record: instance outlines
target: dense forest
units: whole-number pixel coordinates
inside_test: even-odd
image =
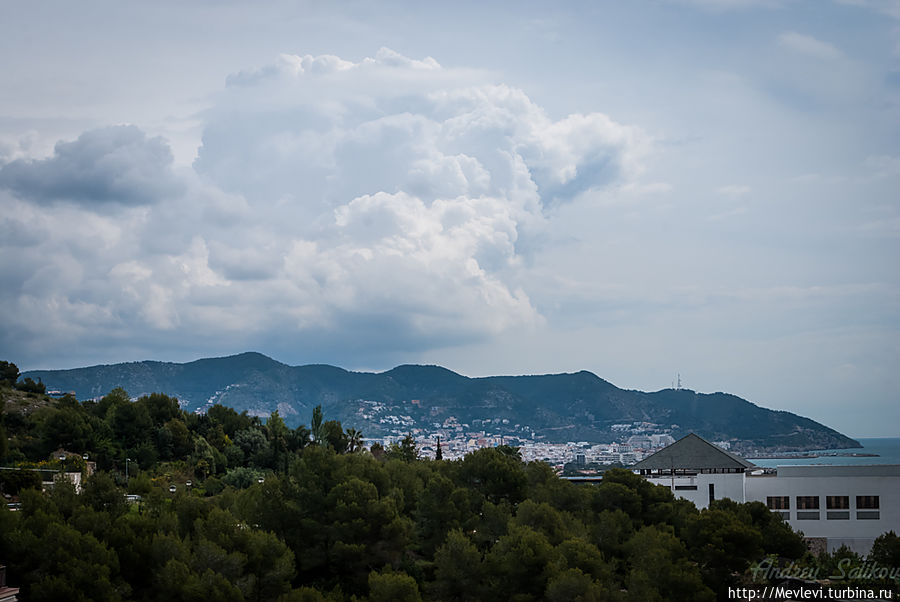
[[[600,485],[576,485],[558,478],[544,462],[523,463],[515,447],[484,448],[456,461],[418,459],[412,437],[388,448],[362,446],[362,434],[314,411],[307,426],[289,429],[276,412],[264,421],[219,405],[202,415],[184,413],[175,398],[156,393],[133,401],[119,388],[96,401],[46,397],[39,382],[19,382],[15,365],[0,361],[0,486],[14,508],[0,508],[0,564],[7,564],[7,584],[20,588],[22,600],[272,600],[295,601],[514,600],[724,600],[728,586],[753,584],[751,566],[768,558],[776,566],[829,567],[850,551],[811,557],[801,537],[762,504],[719,500],[703,511],[624,469],[609,469]],[[869,560],[900,567],[900,541],[889,533],[878,540]],[[41,493],[41,473],[55,472],[60,478],[46,493]],[[62,474],[81,473],[80,492]]]

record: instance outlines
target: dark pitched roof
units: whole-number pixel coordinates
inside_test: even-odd
[[[753,468],[755,465],[710,443],[693,432],[672,444],[653,454],[631,467],[635,470],[642,469],[657,470],[684,469],[740,469]]]

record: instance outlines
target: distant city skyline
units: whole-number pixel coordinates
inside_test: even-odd
[[[789,410],[856,437],[900,436],[900,86],[900,2],[889,0],[660,0],[648,2],[487,3],[417,6],[396,2],[123,3],[10,0],[0,10],[0,168],[0,356],[27,371],[150,359],[180,362],[253,350],[289,364],[327,363],[354,370],[385,370],[404,363],[437,364],[468,376],[590,371],[622,388],[659,391],[681,378],[685,389],[731,392],[766,408]]]

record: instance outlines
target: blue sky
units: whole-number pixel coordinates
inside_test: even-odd
[[[27,368],[58,368],[146,359],[178,361],[255,349],[290,364],[322,362],[378,371],[400,363],[437,363],[471,376],[590,370],[622,387],[653,390],[670,386],[678,373],[689,389],[733,392],[764,406],[801,413],[855,436],[899,436],[900,269],[900,1],[705,0],[416,4],[397,2],[34,3],[12,0],[0,8],[0,203],[0,356]]]

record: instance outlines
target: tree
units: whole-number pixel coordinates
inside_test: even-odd
[[[499,453],[503,455],[514,459],[517,461],[521,462],[522,458],[520,448],[508,445],[499,445],[496,449]]]
[[[28,489],[35,489],[40,490],[42,485],[42,480],[40,475],[37,471],[22,468],[14,470],[4,470],[0,471],[0,492],[11,495],[18,495],[21,490]]]
[[[536,503],[529,498],[518,505],[516,515],[513,520],[514,524],[528,526],[544,535],[552,545],[557,545],[567,539],[584,532],[584,525],[579,524],[569,513],[562,513],[546,503]]]
[[[543,535],[526,526],[511,525],[508,534],[501,537],[486,555],[485,562],[488,568],[488,578],[491,582],[492,595],[499,599],[536,600],[542,599],[558,553]]]
[[[156,583],[159,599],[190,602],[200,602],[204,600],[244,600],[242,592],[223,575],[207,568],[201,575],[180,559],[170,558],[156,576]]]
[[[812,561],[819,575],[827,577],[833,575],[846,577],[849,571],[854,567],[860,567],[863,563],[863,558],[857,553],[844,544],[843,544],[832,552],[824,551],[816,556],[808,559]]]
[[[322,426],[323,437],[326,444],[340,454],[346,452],[348,448],[348,439],[344,432],[340,421],[330,420],[325,422]]]
[[[115,553],[91,534],[85,534],[39,511],[35,515],[28,517],[20,530],[13,534],[13,546],[18,552],[10,558],[12,567],[22,578],[23,596],[30,600],[71,600],[75,601],[100,600],[120,600],[127,586],[119,581],[119,564]]]
[[[194,472],[198,477],[202,479],[225,471],[227,461],[224,455],[211,445],[204,437],[200,436],[194,440],[194,452],[188,461],[194,465]]]
[[[289,432],[288,443],[289,450],[293,452],[304,449],[310,442],[310,431],[306,426],[301,424],[291,431]]]
[[[581,539],[575,538],[565,541],[557,547],[568,569],[577,569],[594,580],[609,583],[613,581],[613,568],[611,564],[607,563],[597,547]]]
[[[436,443],[435,460],[440,462],[443,458],[443,456],[440,439],[439,435],[436,439]]]
[[[200,543],[194,548],[194,568],[199,572],[210,568],[228,577],[228,581],[240,588],[246,600],[273,600],[290,590],[290,581],[294,573],[294,555],[288,547],[272,533],[241,528],[237,519],[227,510],[212,508],[206,517],[196,521],[195,539]],[[196,562],[205,556],[202,567]]]
[[[108,513],[111,517],[115,517],[123,513],[127,510],[124,499],[125,492],[117,487],[111,476],[104,472],[98,472],[89,477],[83,487],[82,497],[84,504],[93,507],[96,511]]]
[[[317,405],[313,411],[311,422],[311,435],[314,442],[320,445],[324,445],[323,416],[322,405]]]
[[[361,449],[362,433],[325,418],[320,405],[312,414],[317,445],[309,445],[309,429],[289,430],[277,411],[265,422],[217,405],[205,416],[183,413],[174,399],[158,393],[131,403],[125,390],[116,389],[99,401],[81,404],[70,396],[27,414],[3,414],[3,425],[9,430],[12,461],[47,457],[42,447],[65,444],[77,464],[86,450],[100,469],[85,482],[82,495],[61,482],[47,495],[26,485],[41,486],[37,471],[0,471],[3,490],[20,489],[21,511],[11,513],[0,505],[0,556],[9,562],[11,579],[28,599],[243,600],[319,601],[418,600],[425,595],[434,600],[618,600],[713,600],[716,591],[747,575],[747,563],[765,553],[794,558],[803,541],[762,504],[716,500],[704,512],[628,471],[609,470],[600,486],[583,487],[560,480],[544,462],[523,463],[516,447],[481,449],[456,462],[420,461],[411,433],[391,447],[385,459],[379,444],[369,453],[339,453]],[[900,562],[900,542],[893,532],[878,538],[868,560],[892,567]],[[131,461],[129,492],[142,494],[141,504],[128,505],[115,479],[126,455]],[[841,551],[818,561],[832,566],[848,552]],[[136,476],[135,458],[145,469]]]
[[[628,515],[620,509],[614,510],[604,510],[598,513],[592,522],[592,540],[603,553],[611,557],[621,556],[621,551],[624,544],[634,532],[633,523]]]
[[[482,448],[465,456],[459,468],[460,475],[465,484],[482,493],[491,501],[495,503],[504,499],[514,504],[519,502],[525,498],[527,485],[527,479],[521,461],[513,454],[505,453],[499,448]]]
[[[126,391],[120,387],[116,387],[106,395],[93,407],[96,415],[100,418],[105,419],[114,408],[130,403],[130,397]]]
[[[435,474],[427,482],[417,505],[416,511],[417,525],[423,551],[430,555],[446,538],[448,530],[461,528],[466,513],[455,504],[456,485],[442,474]]]
[[[351,428],[346,431],[347,445],[347,452],[353,453],[362,449],[362,432],[355,428]]]
[[[222,480],[225,484],[238,489],[246,489],[257,483],[264,475],[263,471],[257,469],[245,467],[239,467],[229,470]]]
[[[232,408],[216,404],[207,411],[206,415],[213,424],[221,424],[225,433],[228,437],[233,438],[239,430],[252,427],[255,420],[249,416],[245,410],[239,414]]]
[[[698,561],[706,583],[712,586],[719,596],[727,596],[728,587],[735,585],[732,574],[742,574],[753,560],[759,560],[763,555],[763,542],[761,532],[740,515],[745,514],[737,503],[727,500],[732,503],[731,507],[713,504],[711,508],[703,510],[689,528],[686,539],[692,553],[692,557]]]
[[[134,403],[142,405],[146,408],[151,419],[154,425],[158,427],[172,419],[181,418],[182,412],[177,399],[161,393],[153,393],[148,396],[143,396]]]
[[[374,442],[370,447],[370,452],[374,458],[380,460],[385,457],[386,452],[382,444],[378,442]]]
[[[378,573],[374,571],[369,574],[368,582],[369,586],[369,602],[421,602],[421,597],[415,580],[404,572],[390,572]]]
[[[6,361],[0,361],[0,386],[7,386],[12,387],[18,381],[19,375],[19,370],[16,364]]]
[[[160,453],[163,458],[181,460],[186,459],[193,449],[194,446],[192,437],[190,432],[181,419],[171,419],[158,429],[157,440]]]
[[[474,544],[457,528],[448,533],[444,544],[439,547],[434,555],[435,567],[435,580],[432,586],[432,593],[436,599],[447,601],[460,601],[480,599],[484,574],[480,553]]]
[[[267,439],[261,430],[255,426],[238,431],[235,436],[234,442],[243,452],[245,457],[251,465],[262,466],[266,464],[265,460],[269,452],[270,445]]]
[[[288,439],[290,432],[284,421],[277,410],[274,410],[266,422],[266,427],[271,448],[273,452],[273,467],[280,472],[286,472],[287,468]]]
[[[112,408],[107,415],[108,422],[123,448],[128,449],[135,447],[148,437],[153,430],[153,423],[145,404],[130,403],[119,404]]]
[[[392,459],[398,459],[407,462],[412,462],[418,459],[418,452],[415,441],[411,434],[407,434],[401,441],[399,445],[395,443],[391,445],[387,453],[388,457]]]
[[[408,547],[409,521],[399,515],[396,503],[389,497],[381,498],[374,484],[351,475],[330,490],[326,499],[326,530],[331,542],[329,554],[332,568],[337,574],[345,576],[350,583],[364,581],[367,574],[374,567],[381,566],[398,560]]]
[[[611,596],[605,588],[578,569],[568,569],[553,577],[548,583],[546,593],[543,599],[549,602],[599,602],[609,600]]]
[[[685,545],[676,537],[669,526],[648,526],[640,529],[626,545],[627,556],[631,566],[627,583],[629,599],[646,602],[667,600],[676,601],[715,601],[715,595],[703,582],[698,568],[690,562]]]
[[[36,383],[31,377],[26,377],[23,382],[14,384],[16,389],[27,393],[44,394],[46,391],[46,387],[39,379]]]
[[[642,502],[639,493],[627,486],[621,483],[609,481],[604,477],[603,482],[595,488],[595,495],[594,506],[596,511],[613,510],[620,510],[629,516],[636,525],[641,522],[641,516]]]
[[[7,433],[4,426],[0,423],[0,461],[4,460],[8,452],[8,440]]]
[[[877,537],[874,542],[868,558],[869,560],[877,562],[883,567],[900,567],[900,539],[893,530],[892,530]]]
[[[246,571],[246,581],[249,586],[246,599],[259,601],[276,599],[280,595],[289,591],[291,580],[295,573],[295,560],[293,552],[279,539],[274,534],[252,529],[244,534],[243,540],[237,548],[247,558]]]
[[[85,411],[79,406],[73,407],[58,403],[56,407],[46,407],[35,412],[35,416],[38,421],[37,428],[44,454],[48,454],[53,450],[61,448],[69,450],[86,450],[91,448],[94,433]]]

